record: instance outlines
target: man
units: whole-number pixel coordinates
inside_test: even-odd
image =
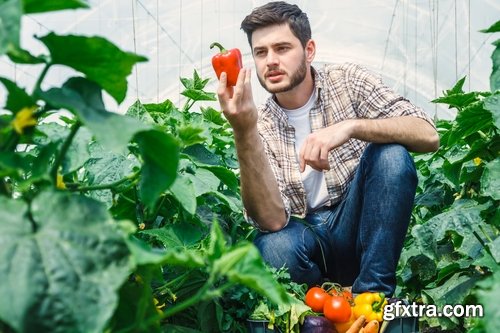
[[[378,291],[392,296],[396,284],[395,271],[409,223],[417,180],[413,162],[407,150],[418,152],[436,151],[440,140],[430,118],[421,110],[382,84],[380,80],[356,64],[328,65],[320,69],[311,66],[316,50],[307,16],[296,6],[279,1],[268,3],[255,9],[243,21],[241,26],[248,38],[260,83],[272,95],[258,111],[252,97],[250,69],[241,69],[236,87],[226,87],[226,75],[221,75],[217,93],[222,110],[233,128],[241,175],[241,195],[249,221],[261,230],[254,241],[265,260],[274,267],[287,267],[294,281],[311,285],[320,284],[325,278],[352,287],[353,292]]]

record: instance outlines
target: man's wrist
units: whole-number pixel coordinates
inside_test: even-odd
[[[349,119],[344,121],[344,124],[347,136],[350,138],[357,138],[358,135],[362,129],[362,121],[358,119]]]

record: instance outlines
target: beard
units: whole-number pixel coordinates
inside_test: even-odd
[[[307,72],[305,54],[298,69],[290,76],[290,80],[289,84],[283,87],[278,87],[274,88],[270,87],[266,84],[265,79],[258,75],[258,79],[262,87],[267,91],[272,94],[280,93],[290,91],[301,83],[302,83],[306,76]]]

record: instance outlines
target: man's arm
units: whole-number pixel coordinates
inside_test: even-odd
[[[282,229],[287,224],[285,209],[278,185],[264,150],[264,145],[257,130],[257,122],[258,114],[253,100],[250,81],[251,73],[249,69],[241,69],[236,86],[234,88],[226,86],[227,78],[226,73],[221,74],[219,86],[217,93],[222,110],[234,130],[235,142],[240,168],[241,196],[248,215],[264,230],[275,231]]]
[[[423,119],[412,116],[403,116],[398,117],[379,119],[351,119],[340,122],[310,134],[303,145],[299,154],[300,168],[302,172],[307,164],[317,170],[329,170],[328,155],[329,151],[343,144],[352,138],[375,143],[398,143],[404,145],[408,150],[416,152],[430,152],[439,149],[439,137],[434,127],[429,123]]]
[[[248,215],[264,230],[276,231],[281,229],[287,224],[285,210],[277,182],[265,153],[263,144],[259,135],[256,130],[253,130],[241,135],[235,133],[235,140],[240,170],[241,196]]]
[[[425,120],[414,116],[403,116],[383,119],[362,119],[352,120],[350,136],[354,138],[369,142],[380,143],[398,143],[404,146],[410,151],[422,153],[436,151],[439,147],[439,137],[434,127]]]

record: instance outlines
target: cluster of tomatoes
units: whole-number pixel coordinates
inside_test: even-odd
[[[382,322],[383,307],[388,303],[383,293],[374,293],[368,292],[357,295],[354,299],[351,292],[334,283],[326,283],[319,287],[313,287],[308,290],[305,297],[305,304],[309,306],[314,312],[321,313],[335,325],[337,331],[340,333],[346,332],[358,317],[364,316],[367,321],[373,321]]]
[[[352,295],[350,291],[346,290],[339,286],[334,284],[324,284],[320,287],[313,287],[308,290],[305,297],[305,304],[309,306],[314,312],[321,313],[329,320],[335,324],[350,322],[352,314],[351,305],[353,301]]]

